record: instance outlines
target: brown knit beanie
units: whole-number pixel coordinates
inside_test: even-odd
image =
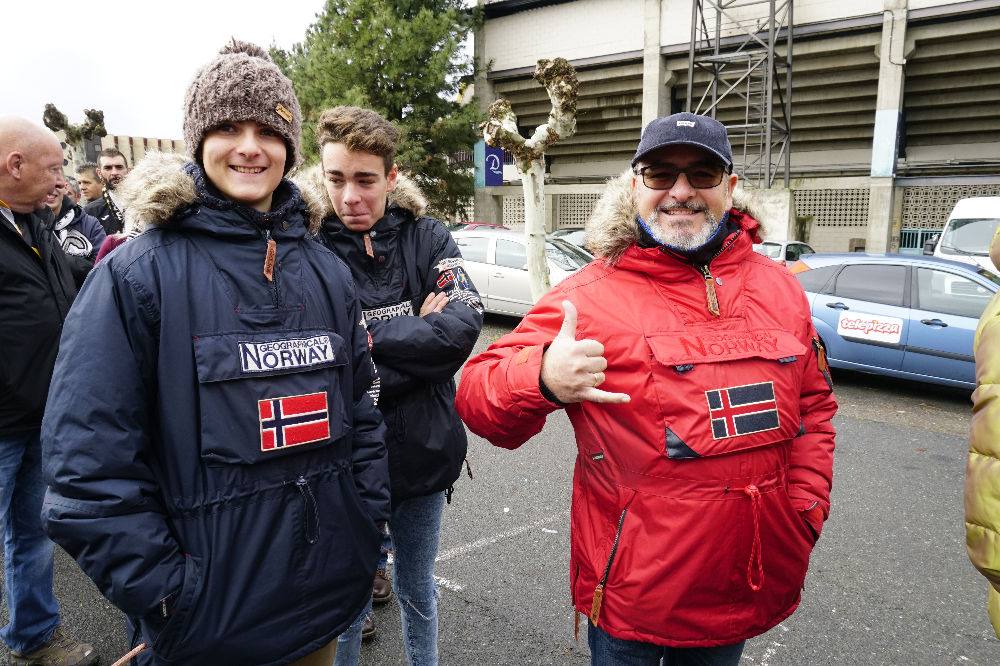
[[[252,120],[275,130],[285,141],[288,152],[284,167],[284,174],[300,162],[301,111],[290,80],[283,75],[264,49],[256,45],[234,39],[221,50],[219,55],[198,71],[186,93],[183,129],[187,150],[201,164],[201,148],[206,133],[224,122],[238,122]]]

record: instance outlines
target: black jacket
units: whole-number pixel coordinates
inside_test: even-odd
[[[37,254],[5,218],[0,218],[0,436],[40,428],[63,323],[75,295],[75,287],[69,264],[56,239],[47,228],[45,220],[38,214],[16,214],[18,220],[26,223],[39,253]]]
[[[306,238],[307,210],[297,189],[283,181],[267,214],[236,206],[210,189],[192,164],[182,170],[177,156],[146,157],[132,174],[144,185],[129,205],[150,229],[117,248],[93,269],[67,322],[42,431],[44,470],[49,487],[42,514],[49,536],[73,556],[103,594],[137,623],[142,640],[152,647],[140,655],[137,664],[250,665],[287,663],[319,649],[345,630],[369,598],[381,540],[376,524],[389,518],[389,495],[382,419],[367,391],[375,372],[350,272],[331,251]],[[262,272],[269,239],[276,241],[271,280]],[[315,228],[321,216],[309,212]]]
[[[82,209],[88,214],[94,217],[98,220],[108,236],[113,234],[122,232],[124,225],[123,221],[118,218],[110,208],[107,201],[108,193],[106,188],[100,197],[86,204]]]
[[[363,234],[348,230],[329,208],[319,238],[343,258],[354,277],[373,344],[373,356],[381,379],[379,407],[387,423],[390,479],[393,503],[451,488],[460,473],[467,450],[466,432],[454,408],[455,374],[466,361],[478,337],[483,320],[481,299],[464,269],[461,254],[447,229],[437,219],[421,216],[426,204],[415,184],[401,176],[384,215],[369,232],[374,257],[367,254]],[[442,312],[420,318],[419,310],[427,294],[447,291],[451,300]]]

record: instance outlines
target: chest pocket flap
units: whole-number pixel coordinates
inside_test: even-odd
[[[349,429],[344,392],[344,371],[349,367],[345,341],[333,331],[321,329],[287,331],[223,333],[195,337],[193,344],[198,376],[201,429],[201,457],[206,460],[231,464],[252,464],[325,445],[342,437]]]
[[[806,347],[789,332],[778,329],[739,330],[695,332],[681,331],[649,335],[647,340],[657,361],[665,366],[681,366],[693,364],[725,362],[756,357],[774,361],[791,357],[798,357],[806,353]]]
[[[748,330],[676,331],[648,335],[646,339],[655,361],[651,368],[660,402],[665,434],[664,452],[671,459],[691,458],[729,453],[791,439],[799,429],[799,405],[803,362],[799,361],[807,352],[806,346],[786,330],[761,328]]]

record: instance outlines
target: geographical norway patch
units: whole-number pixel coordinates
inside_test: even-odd
[[[776,401],[772,381],[710,390],[705,392],[708,404],[713,437],[717,440],[776,429],[780,426]]]
[[[441,272],[436,282],[438,288],[443,290],[448,289],[471,290],[471,283],[465,270],[460,267],[448,269]]]
[[[330,438],[330,429],[327,391],[314,393],[259,400],[258,405],[261,439],[261,450],[267,452],[326,440]]]
[[[328,363],[335,360],[332,342],[328,335],[320,335],[307,338],[299,338],[261,342],[238,342],[241,369],[243,373],[253,373],[300,368]]]
[[[462,259],[453,258],[439,262],[438,266],[440,273],[436,282],[436,287],[448,293],[449,302],[461,301],[482,315],[483,305],[480,297],[473,287],[471,280],[462,265]]]
[[[365,320],[388,320],[400,316],[412,316],[414,313],[412,303],[408,300],[393,304],[366,310],[362,310],[362,314]]]
[[[441,272],[451,269],[464,267],[464,260],[460,257],[450,257],[442,260],[436,264],[436,269]]]

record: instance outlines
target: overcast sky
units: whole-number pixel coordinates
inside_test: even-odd
[[[172,0],[161,2],[107,0],[63,2],[17,1],[4,2],[2,37],[4,60],[0,68],[3,91],[0,95],[0,115],[19,115],[40,123],[46,102],[52,102],[75,123],[83,121],[83,108],[103,109],[109,134],[181,139],[183,95],[197,68],[206,63],[231,36],[267,47],[273,44],[286,48],[303,40],[306,30],[325,3],[321,0]]]

